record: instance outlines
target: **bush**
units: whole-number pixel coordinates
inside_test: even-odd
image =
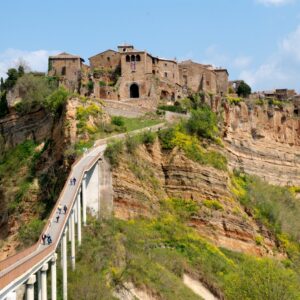
[[[125,143],[127,150],[130,154],[134,154],[136,149],[141,142],[140,137],[141,136],[135,135],[132,136],[128,135],[127,136],[125,140]]]
[[[217,200],[205,200],[202,202],[205,207],[216,210],[222,210],[224,209],[221,203]]]
[[[38,219],[32,219],[29,223],[25,224],[22,225],[19,230],[19,237],[24,246],[30,246],[36,242],[37,242],[42,232],[43,226],[44,226],[44,222]]]
[[[293,271],[286,269],[278,262],[273,261],[269,259],[249,259],[239,265],[237,272],[232,273],[226,277],[225,294],[229,300],[243,299],[256,300],[266,299],[279,300],[288,300],[299,299],[300,295],[299,290],[299,282],[297,279],[296,275]]]
[[[300,237],[300,224],[299,220],[300,210],[300,204],[295,197],[295,195],[289,188],[276,186],[267,183],[257,177],[248,175],[235,173],[235,175],[232,180],[234,191],[241,203],[249,209],[251,209],[254,213],[256,218],[260,220],[274,232],[278,234],[282,232],[286,233],[294,239],[299,241]]]
[[[22,99],[16,104],[15,108],[19,114],[25,114],[36,108],[43,106],[52,105],[48,102],[47,97],[57,88],[48,81],[46,77],[38,77],[31,74],[26,74],[18,79],[15,87],[19,92]]]
[[[113,168],[118,166],[119,165],[119,161],[120,155],[123,151],[124,149],[124,145],[122,141],[118,140],[119,141],[114,141],[108,144],[106,148],[104,153],[105,157],[109,160],[110,163]]]
[[[121,116],[113,116],[111,119],[111,123],[114,125],[121,127],[123,127],[125,124],[124,118]]]
[[[45,107],[55,116],[60,116],[66,103],[69,96],[69,95],[68,91],[61,87],[46,98],[45,102]]]
[[[186,126],[189,133],[194,134],[200,137],[211,139],[213,140],[216,136],[218,133],[217,123],[217,119],[216,114],[212,112],[210,108],[206,106],[203,107],[193,111],[192,110],[190,119],[187,121]]]
[[[150,145],[154,143],[156,137],[156,133],[155,132],[147,131],[146,131],[141,134],[141,142],[146,145]]]
[[[227,96],[227,100],[228,100],[230,104],[238,105],[242,100],[241,98],[233,97],[231,97]]]

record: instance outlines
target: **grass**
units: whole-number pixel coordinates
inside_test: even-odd
[[[129,132],[147,127],[153,126],[162,122],[161,118],[153,118],[152,116],[148,115],[138,118],[130,118],[119,116],[113,116],[110,123],[103,123],[101,120],[101,111],[95,109],[94,105],[92,109],[86,108],[79,108],[77,112],[79,139],[75,145],[74,150],[76,154],[80,154],[93,145],[95,140],[104,138],[112,136],[120,133],[124,133]],[[89,116],[95,117],[96,119],[94,126],[88,125]],[[84,138],[80,138],[83,134]],[[72,152],[72,148],[68,150]]]

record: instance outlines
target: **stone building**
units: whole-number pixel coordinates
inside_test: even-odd
[[[228,90],[229,83],[228,79],[229,75],[227,69],[219,68],[217,68],[213,70],[216,74],[217,88],[217,94],[218,94],[222,96],[227,94]]]
[[[72,92],[79,92],[80,90],[82,75],[83,64],[84,60],[79,56],[73,55],[64,52],[55,56],[50,56],[49,59],[48,75],[51,76],[57,77],[59,81],[59,84],[64,86]]]
[[[213,69],[211,65],[205,65],[194,62],[189,60],[179,63],[180,83],[183,88],[184,88],[186,93],[192,92],[193,93],[197,93],[201,91],[210,93],[215,94],[217,93],[217,76]]]
[[[118,45],[118,51],[108,49],[89,58],[90,67],[83,64],[83,59],[79,57],[67,53],[63,53],[49,58],[49,76],[57,76],[62,84],[72,91],[78,91],[85,94],[87,90],[86,86],[91,86],[91,81],[93,81],[93,93],[95,97],[110,100],[130,100],[134,99],[145,100],[155,100],[156,104],[161,99],[172,101],[187,95],[200,92],[223,95],[227,94],[228,84],[228,73],[226,69],[215,69],[210,65],[204,65],[190,60],[179,63],[175,60],[156,57],[144,50],[135,49],[133,45]]]

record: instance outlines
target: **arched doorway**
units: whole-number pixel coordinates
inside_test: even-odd
[[[131,84],[130,89],[130,98],[139,98],[139,87],[136,83],[132,83],[134,84]]]

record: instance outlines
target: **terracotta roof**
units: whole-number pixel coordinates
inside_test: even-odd
[[[79,56],[74,55],[64,52],[63,52],[59,54],[54,56],[50,56],[49,58],[54,59],[81,59],[83,61],[85,60],[83,59]]]

